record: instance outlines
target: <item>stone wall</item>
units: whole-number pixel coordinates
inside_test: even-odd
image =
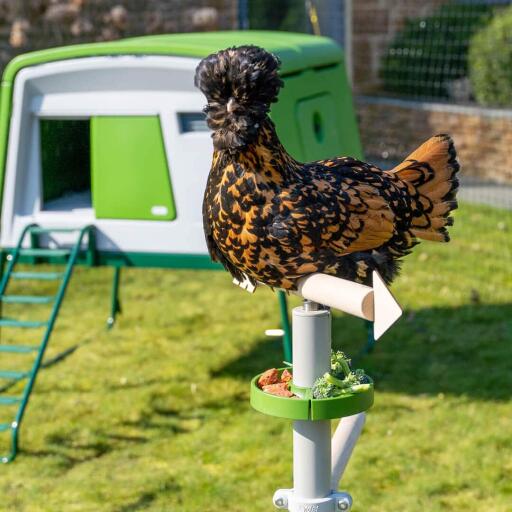
[[[356,93],[370,93],[379,89],[379,78],[378,74],[380,62],[383,55],[396,34],[403,26],[407,18],[427,15],[446,0],[431,0],[427,2],[423,0],[355,0],[351,3],[353,7],[352,20],[352,62],[353,82]]]
[[[426,139],[437,133],[449,133],[454,139],[463,173],[470,176],[502,183],[512,183],[512,110],[490,109],[441,104],[362,96],[357,99],[357,109],[362,140],[366,155],[374,158],[393,161],[401,160]]]
[[[238,23],[237,0],[0,0],[0,70],[17,54],[33,50],[76,43],[113,40],[129,36],[152,34],[236,28]]]

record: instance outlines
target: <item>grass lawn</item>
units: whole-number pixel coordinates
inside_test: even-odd
[[[252,412],[248,400],[249,378],[281,361],[280,343],[264,338],[264,329],[278,326],[277,302],[270,291],[262,289],[252,296],[233,287],[225,273],[131,269],[123,272],[122,298],[124,310],[115,328],[108,333],[104,327],[109,305],[111,269],[78,269],[73,277],[49,350],[48,358],[71,346],[78,346],[67,358],[41,371],[21,431],[21,450],[15,463],[0,466],[0,510],[31,512],[109,511],[255,512],[272,510],[271,496],[278,487],[291,487],[291,423]],[[422,512],[482,510],[499,512],[512,511],[512,213],[488,208],[463,205],[457,213],[450,245],[423,243],[407,258],[393,291],[406,310],[400,322],[380,340],[374,352],[358,361],[376,381],[376,402],[368,416],[367,425],[341,486],[354,496],[354,512]],[[365,336],[364,322],[337,314],[334,320],[334,343],[354,355],[361,351]],[[27,356],[0,355],[0,368],[15,369]],[[27,308],[11,306],[5,315],[34,319]],[[6,330],[2,339],[17,339]],[[0,441],[6,447],[7,435],[0,433]]]

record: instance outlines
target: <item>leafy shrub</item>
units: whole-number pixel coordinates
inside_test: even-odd
[[[487,105],[506,106],[512,106],[512,5],[498,15],[485,27],[474,35],[471,40],[469,52],[469,75],[474,94],[478,102]]]
[[[380,75],[383,81],[384,91],[400,94],[441,98],[450,98],[450,87],[453,81],[465,77],[467,73],[467,57],[469,42],[473,34],[492,17],[494,9],[493,5],[467,2],[459,2],[441,5],[431,16],[408,19],[402,31],[396,35],[381,63]]]

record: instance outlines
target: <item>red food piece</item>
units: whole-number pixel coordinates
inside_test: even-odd
[[[292,374],[286,369],[282,372],[281,377],[281,382],[288,382],[292,380]]]
[[[277,369],[273,368],[266,371],[262,374],[258,380],[258,387],[262,388],[265,386],[278,383],[279,381],[279,373]]]
[[[293,393],[288,389],[288,384],[285,382],[279,382],[281,383],[266,385],[263,387],[263,391],[270,394],[274,395],[288,398],[293,397]]]

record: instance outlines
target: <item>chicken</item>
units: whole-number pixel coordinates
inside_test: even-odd
[[[256,46],[242,46],[222,50],[203,59],[196,69],[195,83],[208,99],[205,111],[208,125],[213,131],[214,154],[203,202],[203,221],[207,245],[212,259],[221,263],[237,280],[289,290],[296,289],[298,280],[311,273],[320,272],[370,285],[372,271],[377,270],[389,284],[398,273],[400,261],[420,239],[443,242],[449,241],[447,229],[453,222],[450,212],[456,208],[457,173],[459,169],[453,142],[448,135],[438,135],[428,140],[395,168],[387,171],[350,157],[340,157],[306,163],[296,161],[280,143],[274,124],[268,115],[272,103],[276,101],[282,82],[278,75],[279,61],[277,57]]]

